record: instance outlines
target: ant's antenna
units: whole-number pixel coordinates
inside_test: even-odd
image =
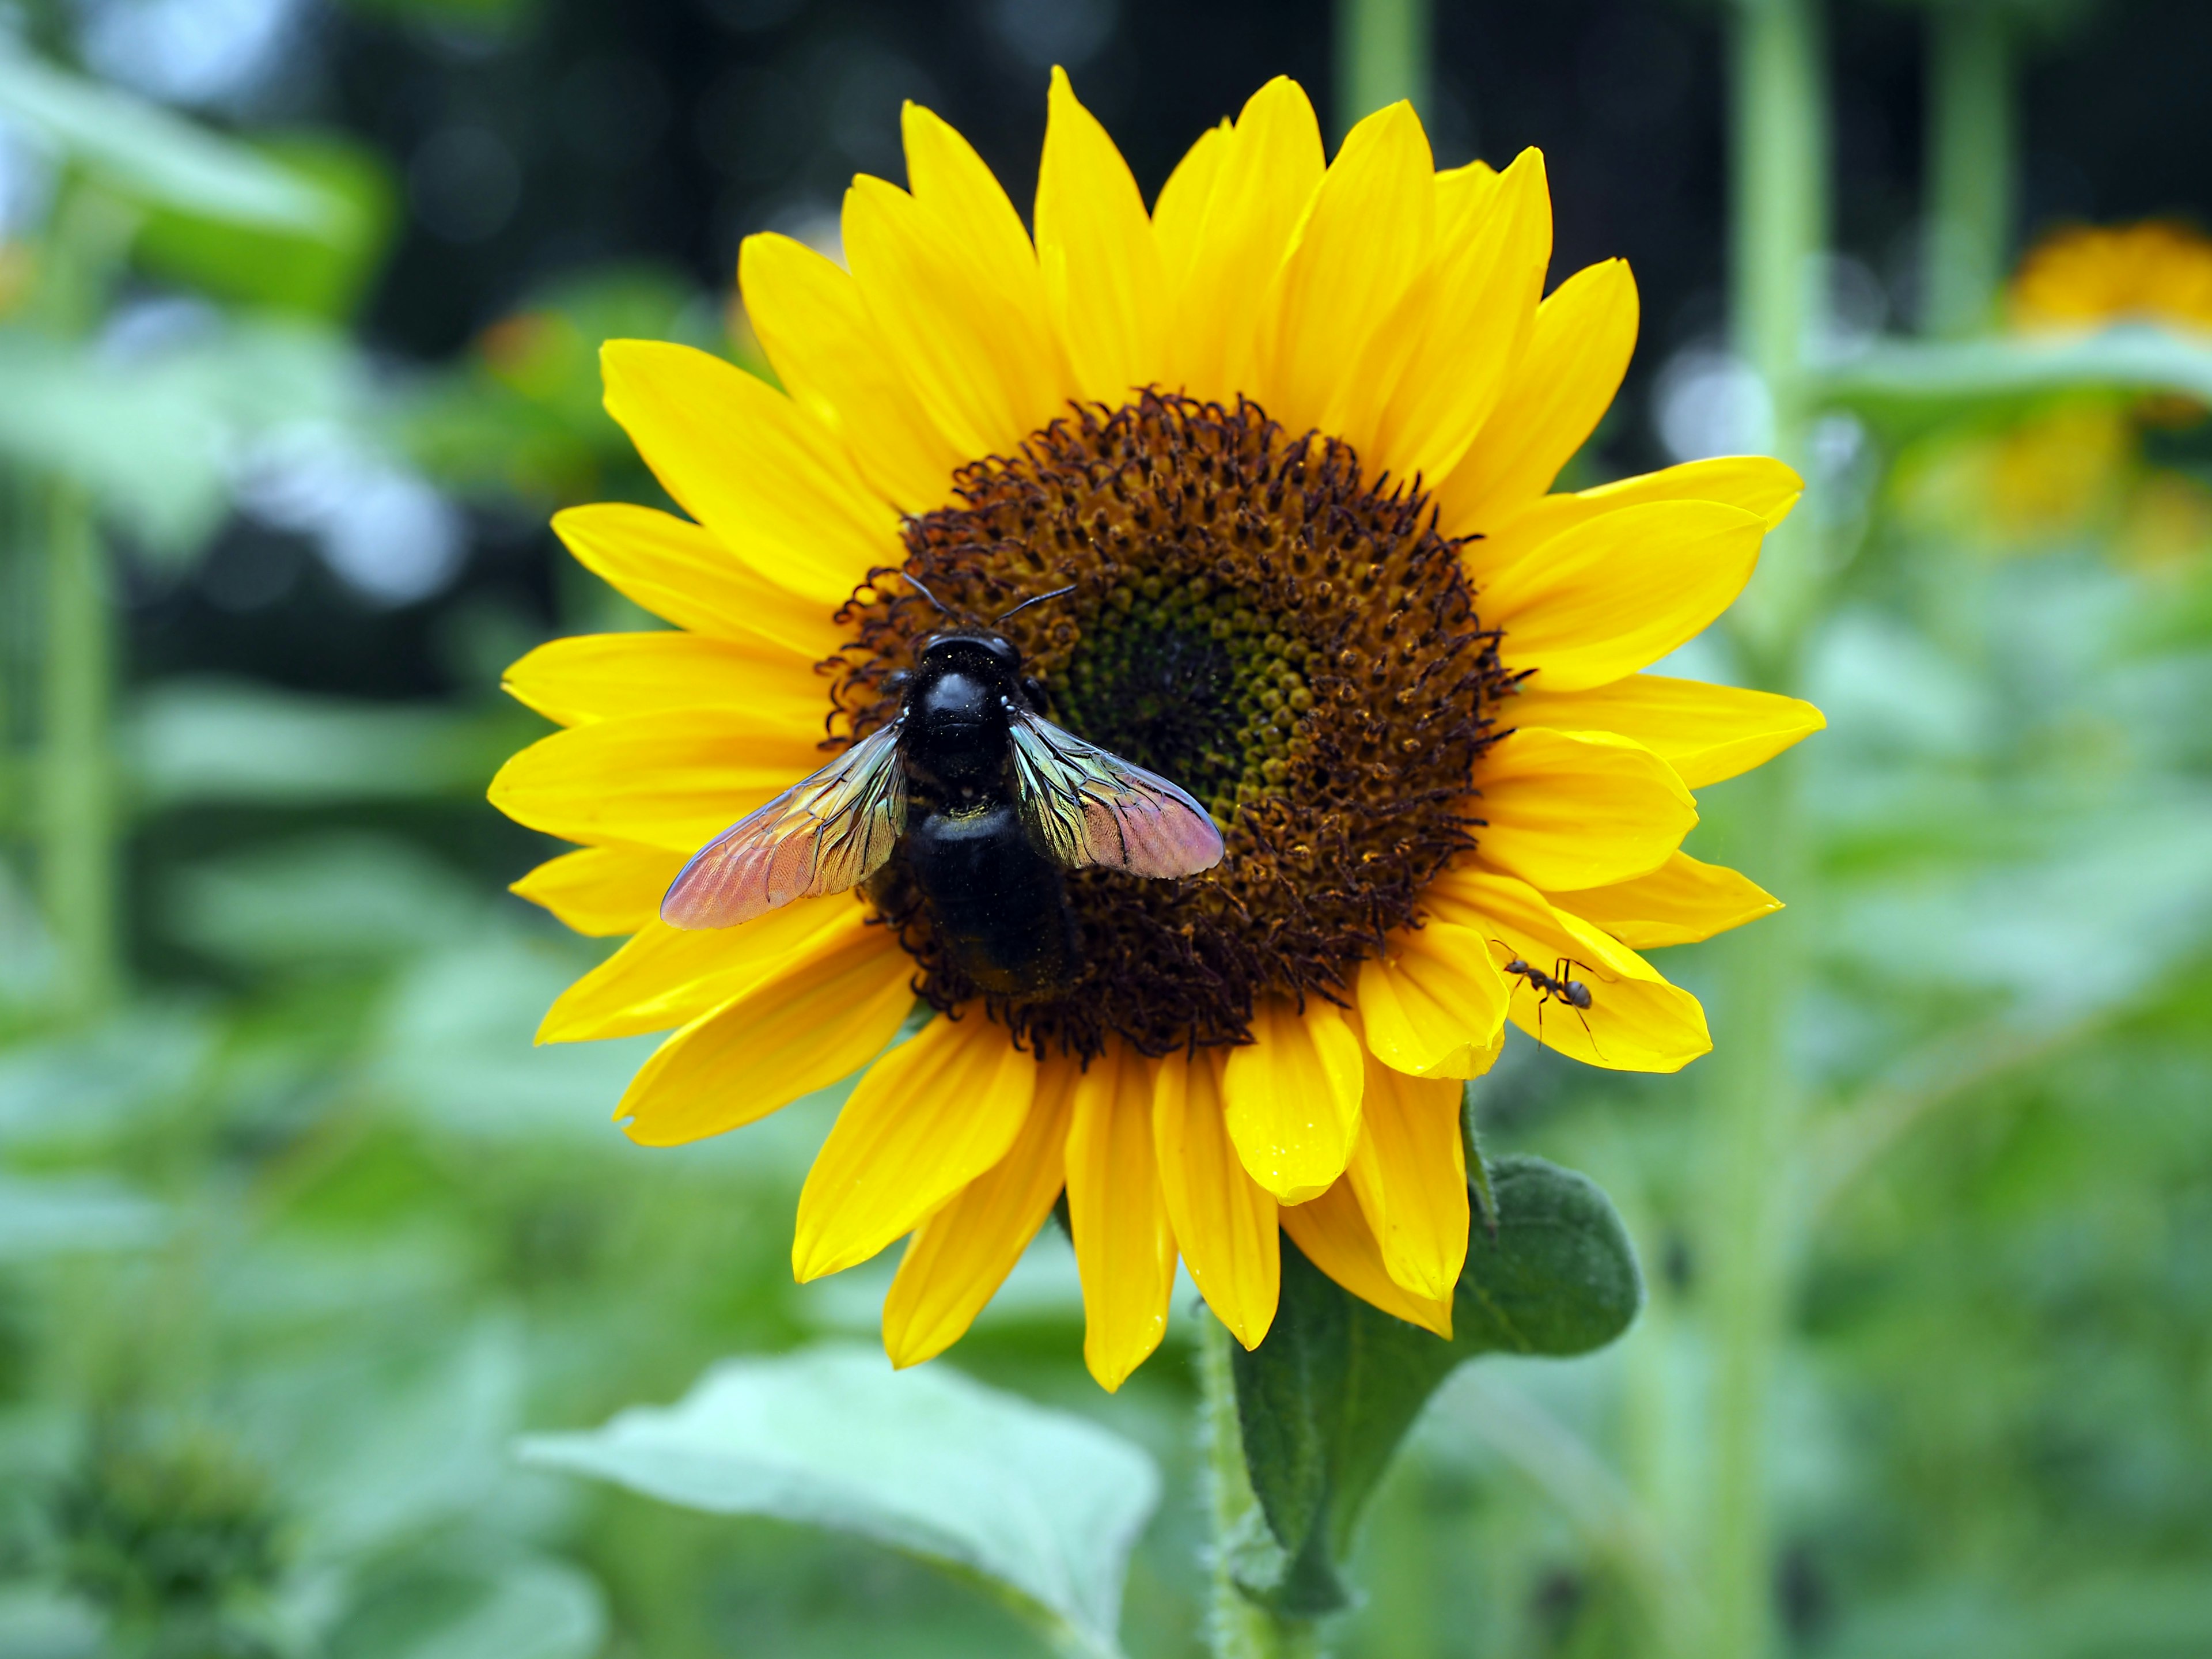
[[[921,580],[902,569],[896,573],[902,580],[915,589],[945,616],[951,617],[952,613]]]
[[[1021,602],[1000,615],[994,622],[994,626],[1030,606],[1074,592],[1078,584],[1071,583],[1060,588],[1032,597]]]

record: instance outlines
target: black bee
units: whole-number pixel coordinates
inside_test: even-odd
[[[952,627],[925,639],[896,719],[706,844],[681,870],[661,903],[661,918],[679,928],[734,927],[801,896],[843,891],[868,878],[902,843],[911,878],[952,963],[985,993],[1016,997],[1040,996],[1070,983],[1080,963],[1079,939],[1062,872],[1091,864],[1161,879],[1195,875],[1219,861],[1224,842],[1206,811],[1177,785],[1072,735],[1040,714],[1041,687],[1024,675],[1018,647],[990,628]]]

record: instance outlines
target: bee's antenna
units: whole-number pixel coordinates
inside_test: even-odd
[[[916,590],[945,616],[951,617],[952,613],[921,580],[902,569],[896,573],[902,580]]]
[[[1021,602],[999,616],[994,622],[994,626],[1030,606],[1073,592],[1079,584],[1070,583],[1060,588],[1032,597]]]

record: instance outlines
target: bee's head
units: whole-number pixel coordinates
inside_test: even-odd
[[[994,706],[1005,698],[1040,711],[1047,706],[1047,691],[1039,681],[1024,672],[1021,650],[993,625],[959,623],[925,636],[921,641],[913,673],[907,684],[918,690],[927,689],[935,702],[952,719],[951,706],[958,701],[957,682],[969,684]],[[1022,610],[1074,591],[1073,584],[1024,600],[995,620],[1000,622]],[[908,580],[949,616],[946,607],[909,574]]]
[[[1048,695],[1041,682],[1023,672],[1020,649],[1002,635],[982,628],[945,630],[926,637],[921,644],[915,672],[904,680],[903,689],[944,720],[994,722],[1001,704],[1042,713],[1048,707]]]
[[[917,665],[924,670],[959,666],[996,670],[1009,677],[1019,677],[1022,658],[1018,649],[1005,636],[982,628],[961,628],[939,631],[926,637],[921,643]]]

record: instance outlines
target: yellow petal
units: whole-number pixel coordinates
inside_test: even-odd
[[[1214,1312],[1247,1349],[1257,1346],[1273,1322],[1280,1288],[1277,1202],[1245,1172],[1227,1133],[1221,1085],[1221,1051],[1211,1048],[1191,1057],[1171,1055],[1159,1066],[1155,1081],[1153,1124],[1160,1182],[1178,1248],[1197,1287]]]
[[[1164,381],[1197,396],[1232,401],[1254,384],[1260,350],[1260,306],[1325,169],[1319,125],[1303,88],[1284,76],[1267,82],[1248,101],[1224,143],[1201,220],[1203,228],[1176,294]]]
[[[1419,349],[1409,353],[1389,396],[1379,402],[1371,447],[1373,463],[1405,479],[1419,476],[1431,483],[1449,476],[1480,434],[1502,395],[1533,325],[1553,244],[1551,209],[1542,155],[1532,148],[1523,151],[1504,173],[1465,178],[1453,173],[1437,176],[1438,241],[1429,309]]]
[[[1339,1181],[1321,1196],[1279,1212],[1283,1229],[1311,1262],[1341,1287],[1382,1311],[1448,1338],[1451,1335],[1451,1301],[1419,1297],[1391,1279],[1380,1248],[1348,1180]]]
[[[692,348],[665,342],[611,339],[600,349],[606,405],[670,495],[745,565],[794,593],[834,608],[843,602],[872,568],[901,562],[897,514],[862,480],[836,434],[789,398],[727,362]]]
[[[1731,868],[1705,864],[1678,851],[1658,869],[1620,884],[1552,895],[1559,905],[1601,927],[1631,947],[1644,949],[1698,941],[1783,908],[1783,903]]]
[[[1469,1241],[1470,1205],[1460,1121],[1463,1088],[1456,1080],[1415,1079],[1382,1064],[1370,1054],[1362,1131],[1346,1173],[1391,1279],[1419,1299],[1449,1304],[1455,1291]]]
[[[770,977],[681,1029],[659,1047],[633,1080],[614,1115],[630,1139],[647,1146],[683,1144],[741,1126],[848,1076],[883,1050],[912,1009],[911,961],[883,929],[850,928],[817,937],[823,948],[787,957]]]
[[[1613,400],[1633,351],[1638,325],[1638,294],[1626,262],[1613,259],[1588,268],[1568,279],[1539,307],[1524,349],[1481,434],[1437,491],[1444,530],[1455,535],[1486,531],[1510,510],[1543,493],[1592,432]]]
[[[1036,199],[1036,248],[1048,307],[1083,396],[1118,405],[1159,371],[1166,326],[1167,290],[1151,221],[1128,167],[1102,125],[1077,100],[1064,70],[1052,70],[1048,119]]]
[[[1486,162],[1477,158],[1458,167],[1441,170],[1436,175],[1440,234],[1454,233],[1462,223],[1487,210],[1502,175]]]
[[[1314,428],[1346,434],[1345,416],[1364,380],[1359,361],[1369,340],[1428,264],[1434,244],[1436,197],[1432,155],[1413,105],[1402,100],[1364,118],[1349,133],[1312,198],[1267,297],[1256,394],[1271,416],[1293,434]]]
[[[1034,279],[1034,250],[1019,216],[990,169],[963,135],[926,107],[908,100],[901,110],[902,137],[911,195],[931,216],[942,222],[974,256],[976,268],[994,285],[1033,304],[1040,296]]]
[[[1360,1042],[1339,1008],[1314,997],[1301,1012],[1287,999],[1264,1000],[1251,1021],[1252,1043],[1231,1049],[1223,1081],[1227,1128],[1247,1173],[1281,1204],[1298,1204],[1317,1195],[1342,1173],[1358,1131],[1363,1073]]]
[[[1176,1243],[1161,1186],[1152,1129],[1153,1064],[1117,1042],[1085,1070],[1075,1085],[1073,1117],[1066,1145],[1066,1187],[1071,1228],[1081,1280],[1085,1315],[1085,1363],[1101,1386],[1112,1392],[1157,1347],[1164,1334],[1175,1275]]]
[[[1611,731],[1643,743],[1667,761],[1686,786],[1696,789],[1753,769],[1826,724],[1822,712],[1808,702],[1766,692],[1639,673],[1585,691],[1554,692],[1530,687],[1508,708],[1506,718],[1561,729]]]
[[[1662,864],[1698,819],[1694,799],[1666,762],[1640,744],[1604,731],[1569,732],[1525,726],[1505,735],[1487,750],[1476,767],[1480,815],[1487,823],[1476,836],[1485,859],[1543,889],[1596,887],[1644,873]]]
[[[984,1018],[981,1005],[969,1005],[957,1018],[940,1018],[877,1061],[855,1087],[812,1166],[800,1195],[793,1255],[795,1277],[803,1283],[867,1261],[1006,1157],[1026,1120],[1036,1090],[1038,1061],[1014,1048],[1005,1030]],[[825,1008],[817,1017],[834,1023],[836,1013]]]
[[[927,416],[955,451],[968,459],[1012,452],[1024,436],[1060,415],[1075,388],[1047,313],[1042,281],[1032,248],[1005,193],[964,139],[935,116],[909,103],[902,122],[913,195],[870,176],[857,177],[845,198],[844,242],[851,269],[885,350]]]
[[[1480,582],[1567,529],[1619,508],[1663,501],[1695,500],[1725,503],[1759,515],[1771,530],[1785,518],[1802,493],[1802,481],[1790,467],[1769,457],[1745,456],[1701,459],[1620,480],[1576,493],[1545,495],[1522,504],[1462,551],[1470,570]]]
[[[1485,623],[1505,630],[1501,651],[1512,669],[1534,671],[1531,690],[1577,691],[1608,683],[1641,669],[1698,633],[1732,604],[1753,570],[1766,524],[1759,515],[1722,503],[1677,501],[1628,507],[1571,526],[1497,573],[1480,590],[1479,607]]]
[[[550,860],[510,885],[508,890],[548,910],[572,930],[594,938],[631,933],[656,921],[661,897],[684,861],[685,854],[657,849],[626,848],[586,848]]]
[[[796,730],[823,722],[830,709],[829,682],[792,653],[681,632],[651,631],[567,637],[540,646],[507,668],[501,688],[525,705],[566,726],[614,717],[714,704],[746,708],[763,720]]]
[[[623,503],[601,503],[567,509],[555,515],[551,526],[579,562],[647,610],[681,628],[720,639],[785,649],[809,664],[834,652],[844,635],[826,606],[799,597],[738,562],[706,528],[657,510]]]
[[[675,1029],[720,1006],[774,975],[795,954],[811,957],[843,943],[866,926],[870,914],[849,895],[829,895],[795,902],[736,928],[682,930],[660,921],[656,913],[607,960],[569,986],[552,1005],[536,1035],[538,1043],[587,1041]]]
[[[920,514],[951,500],[952,471],[972,457],[957,451],[901,379],[849,271],[791,237],[764,233],[746,238],[741,245],[738,272],[747,315],[780,379],[797,400],[842,438],[863,475],[879,494],[903,512]]]
[[[487,795],[493,804],[517,822],[573,842],[612,842],[690,853],[750,811],[820,768],[828,759],[813,732],[765,726],[744,710],[715,708],[662,712],[604,720],[554,733],[512,757],[495,776]]]
[[[1382,953],[1363,962],[1358,975],[1357,995],[1368,1050],[1392,1068],[1421,1078],[1467,1079],[1486,1073],[1495,1056],[1493,1044],[1504,1023],[1509,991],[1492,963],[1487,943],[1480,935],[1449,923],[1431,922],[1419,928],[1399,930],[1388,936]]]
[[[1677,1071],[1712,1046],[1702,1011],[1695,999],[1667,981],[1640,957],[1588,921],[1552,902],[1519,879],[1469,864],[1448,871],[1424,890],[1423,905],[1431,915],[1483,933],[1501,969],[1516,958],[1546,974],[1563,973],[1586,984],[1592,1003],[1586,1012],[1544,997],[1523,975],[1507,975],[1512,998],[1508,1018],[1524,1032],[1571,1058],[1608,1069],[1664,1073]]]
[[[881,1323],[884,1346],[895,1366],[903,1368],[933,1358],[958,1340],[1005,1279],[1048,1216],[1064,1182],[1065,1154],[1077,1067],[1073,1061],[1057,1060],[1040,1066],[1034,1100],[1009,1152],[922,1224],[911,1238],[884,1302]]]
[[[1205,132],[1180,161],[1161,191],[1152,213],[1155,237],[1169,295],[1181,293],[1207,234],[1206,216],[1215,180],[1230,144],[1233,125],[1226,118]]]

